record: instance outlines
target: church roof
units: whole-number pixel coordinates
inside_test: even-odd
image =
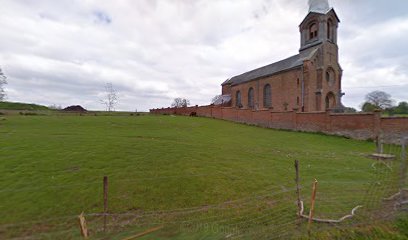
[[[222,105],[230,102],[231,100],[231,95],[222,95],[212,104],[217,105]]]
[[[330,8],[327,12],[313,11],[315,10],[309,11],[309,12],[302,22],[301,22],[300,26],[302,26],[306,21],[309,17],[309,15],[314,14],[326,15],[330,13],[331,12],[333,13],[335,17],[338,22],[341,22],[335,10],[333,9],[335,8]]]
[[[224,82],[222,85],[230,84],[232,85],[236,85],[242,83],[247,82],[261,78],[270,76],[276,74],[280,72],[289,70],[303,65],[303,58],[301,58],[300,54],[298,54],[283,60],[265,66],[236,76]]]

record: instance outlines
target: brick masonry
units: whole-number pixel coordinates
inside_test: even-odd
[[[290,130],[306,132],[319,132],[331,135],[343,136],[355,139],[363,140],[374,139],[379,135],[383,136],[385,142],[398,144],[401,138],[408,135],[408,118],[400,117],[381,117],[381,112],[367,113],[343,114],[327,112],[312,112],[304,113],[292,111],[282,112],[275,112],[272,110],[261,110],[239,109],[230,107],[208,106],[194,106],[196,107],[151,109],[150,112],[154,114],[169,114],[189,116],[194,111],[198,116],[214,118],[260,126],[269,128]]]

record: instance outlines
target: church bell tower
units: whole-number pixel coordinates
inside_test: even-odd
[[[300,51],[302,51],[320,44],[327,42],[337,45],[337,33],[338,25],[340,21],[334,9],[329,6],[328,0],[309,0],[309,13],[305,18],[300,25],[301,41],[301,46]]]
[[[334,9],[329,6],[328,0],[309,0],[309,10],[307,15],[301,23],[299,27],[301,38],[301,42],[299,51],[301,58],[305,60],[305,64],[303,69],[304,85],[305,85],[304,92],[307,111],[322,111],[326,110],[341,111],[342,107],[341,100],[342,95],[341,86],[342,70],[338,58],[338,49],[337,40],[338,26],[340,21]]]

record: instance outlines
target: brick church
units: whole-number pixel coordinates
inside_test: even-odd
[[[222,95],[213,104],[205,106],[181,107],[150,109],[151,113],[160,114],[209,117],[277,129],[284,129],[308,132],[318,132],[349,137],[356,139],[374,139],[381,133],[388,143],[396,143],[408,133],[408,118],[397,118],[381,117],[381,112],[376,112],[363,114],[341,113],[344,108],[341,101],[343,95],[341,87],[342,70],[338,60],[337,34],[339,19],[335,11],[329,7],[328,0],[309,0],[309,12],[299,26],[301,43],[298,54],[278,62],[233,77],[222,83]]]
[[[299,54],[271,64],[261,67],[231,78],[222,83],[222,96],[215,105],[231,106],[237,108],[258,110],[269,109],[275,112],[292,111],[306,112],[323,111],[330,109],[340,110],[342,108],[341,99],[342,95],[341,86],[342,70],[338,58],[337,32],[340,21],[334,9],[329,7],[328,0],[309,0],[309,12],[299,27],[301,43]]]

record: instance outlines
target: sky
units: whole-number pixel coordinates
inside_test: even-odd
[[[59,106],[80,105],[91,110],[104,110],[100,100],[105,98],[105,83],[112,83],[120,98],[115,110],[136,111],[147,111],[152,108],[168,107],[175,97],[189,98],[191,105],[208,105],[213,97],[221,93],[221,83],[234,76],[297,54],[300,46],[300,38],[298,26],[308,12],[307,0],[78,0],[0,0],[0,67],[8,78],[6,89],[9,101],[24,102]],[[336,11],[341,21],[339,28],[339,44],[340,63],[344,71],[342,82],[344,95],[343,105],[359,108],[366,94],[375,90],[387,91],[396,102],[408,100],[408,0],[330,0],[330,4]]]

